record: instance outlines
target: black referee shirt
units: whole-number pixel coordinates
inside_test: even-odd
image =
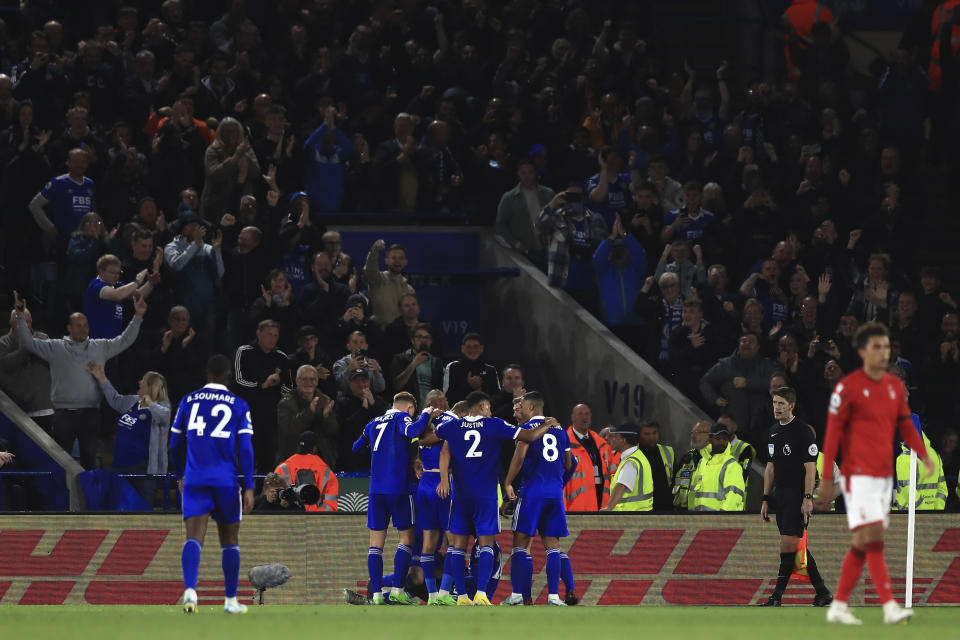
[[[815,432],[811,426],[795,418],[783,426],[778,420],[769,430],[767,440],[766,457],[768,462],[772,462],[774,466],[774,481],[775,491],[780,500],[801,500],[804,493],[805,483],[805,463],[810,462],[816,463],[818,453]]]

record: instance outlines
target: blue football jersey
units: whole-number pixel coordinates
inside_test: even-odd
[[[459,420],[452,420],[438,426],[436,430],[437,436],[448,443],[451,453],[452,470],[458,496],[479,499],[497,498],[499,462],[501,443],[506,440],[515,439],[521,429],[495,417],[468,416]]]
[[[566,451],[570,450],[569,439],[565,430],[558,425],[547,430],[542,438],[529,444],[523,463],[521,475],[521,495],[525,498],[535,497],[554,498],[563,498],[563,479],[565,468]],[[544,422],[544,416],[536,416],[522,426],[532,430]]]
[[[247,403],[222,385],[211,383],[183,397],[171,428],[170,456],[176,475],[184,478],[184,486],[237,487],[237,475],[242,473],[244,489],[253,489],[254,462],[252,440],[253,428]]]
[[[420,457],[425,471],[420,480],[420,485],[430,484],[435,485],[439,484],[440,477],[439,473],[426,471],[433,469],[439,469],[439,465],[442,448],[442,443],[434,445],[420,445]],[[439,428],[439,426],[448,422],[457,421],[460,419],[457,415],[447,411],[440,415],[435,422],[435,428]]]
[[[41,191],[41,195],[49,201],[51,214],[50,218],[60,235],[65,238],[78,228],[80,221],[84,215],[94,210],[95,185],[91,179],[84,177],[81,185],[77,183],[65,173],[50,180]]]
[[[429,413],[423,413],[417,421],[413,421],[409,414],[391,408],[383,415],[376,418],[367,424],[360,439],[354,445],[354,450],[358,450],[362,445],[371,447],[371,458],[370,493],[396,495],[409,493],[412,476],[409,448],[410,440],[419,436],[426,427],[429,420]]]

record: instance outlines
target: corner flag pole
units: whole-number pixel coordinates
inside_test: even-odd
[[[913,582],[915,535],[916,498],[917,491],[916,487],[918,471],[918,457],[915,449],[911,448],[910,454],[909,477],[908,512],[905,589],[905,608],[913,608]],[[911,417],[919,436],[923,438],[922,429],[917,415],[913,413]]]

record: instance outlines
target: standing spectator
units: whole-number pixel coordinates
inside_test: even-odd
[[[710,226],[715,223],[716,218],[713,213],[702,208],[702,184],[698,181],[692,180],[684,183],[683,190],[685,205],[668,213],[664,220],[664,225],[661,235],[661,242],[665,243],[674,240],[685,240],[689,242],[698,242]]]
[[[483,361],[484,343],[479,333],[466,333],[462,339],[461,350],[463,358],[450,362],[446,367],[444,372],[443,389],[450,403],[455,403],[466,398],[468,394],[474,391],[483,391],[492,397],[500,388],[496,367]]]
[[[669,165],[665,157],[657,156],[650,160],[648,167],[648,178],[654,187],[656,196],[656,203],[663,211],[674,211],[683,207],[685,195],[683,185],[668,175]]]
[[[310,365],[303,365],[297,369],[295,382],[296,388],[283,396],[277,407],[278,456],[281,461],[296,452],[300,434],[304,431],[311,431],[318,436],[319,456],[331,467],[336,467],[337,460],[335,438],[339,430],[339,424],[333,410],[336,402],[318,389],[319,377],[316,369]]]
[[[313,255],[312,268],[313,280],[302,289],[299,302],[305,316],[305,320],[318,329],[320,335],[325,337],[324,348],[330,348],[327,342],[332,341],[342,311],[351,292],[346,285],[336,281],[330,256],[324,252],[318,252]]]
[[[354,147],[349,138],[336,128],[336,108],[331,106],[326,109],[323,124],[314,131],[304,143],[305,163],[305,189],[308,195],[311,213],[339,211],[344,196],[344,182],[347,161],[354,154]]]
[[[333,274],[336,281],[349,287],[351,293],[355,293],[357,286],[357,274],[353,258],[348,254],[342,251],[342,238],[340,233],[336,231],[326,231],[322,236],[323,251],[329,256],[332,264]]]
[[[674,273],[665,273],[656,281],[653,276],[647,277],[634,302],[634,312],[645,321],[647,328],[647,336],[646,357],[660,366],[664,366],[669,358],[670,338],[671,331],[680,326],[682,321],[682,307],[683,299],[680,294],[679,277]],[[660,295],[652,298],[650,294],[655,282],[657,282]]]
[[[297,350],[290,358],[292,371],[297,371],[301,366],[309,364],[316,369],[318,377],[318,389],[326,395],[332,398],[336,396],[338,389],[335,378],[332,374],[333,362],[325,348],[320,344],[318,332],[313,326],[304,325],[297,331]]]
[[[643,345],[642,322],[634,309],[634,303],[647,274],[647,255],[642,245],[624,229],[620,216],[617,216],[610,236],[600,243],[593,255],[593,265],[597,278],[603,321],[616,335],[622,339],[635,351],[641,350]]]
[[[699,381],[711,366],[715,363],[723,345],[721,337],[711,323],[706,322],[703,318],[702,304],[699,300],[689,299],[682,304],[682,324],[671,331],[669,342],[669,359],[668,366],[671,382],[689,398],[699,405],[703,403],[699,391]]]
[[[267,319],[274,320],[279,326],[281,338],[279,345],[281,349],[292,353],[295,348],[295,333],[302,323],[302,316],[298,305],[294,304],[292,296],[292,289],[283,269],[275,268],[269,272],[260,288],[261,296],[255,299],[251,305],[248,313],[251,325],[259,326],[260,321]]]
[[[501,390],[491,396],[491,409],[494,417],[498,417],[511,424],[514,418],[513,414],[514,400],[521,398],[526,393],[524,375],[521,365],[516,364],[508,364],[502,371]]]
[[[381,356],[381,342],[382,332],[380,326],[369,315],[367,299],[361,294],[353,294],[347,298],[345,311],[337,321],[336,332],[332,335],[338,344],[348,339],[353,332],[360,331],[367,337],[368,347],[374,356]]]
[[[405,248],[397,244],[391,245],[387,251],[385,262],[388,270],[379,271],[379,256],[386,246],[384,240],[380,239],[375,242],[368,254],[363,272],[367,285],[374,318],[383,327],[399,316],[399,301],[404,294],[416,294],[413,288],[402,273],[408,263]]]
[[[53,429],[55,440],[68,454],[72,452],[75,440],[79,440],[80,462],[84,469],[90,470],[96,468],[97,442],[100,420],[99,408],[102,394],[87,369],[89,362],[103,363],[126,349],[136,340],[147,305],[143,297],[134,301],[136,314],[121,335],[112,339],[90,339],[87,318],[81,313],[72,313],[67,329],[69,334],[61,339],[35,340],[26,322],[26,305],[15,292],[15,311],[17,318],[17,334],[23,349],[44,359],[49,363],[51,372],[51,400],[54,408]]]
[[[82,311],[85,295],[91,277],[95,275],[97,259],[108,251],[108,242],[111,238],[106,231],[99,215],[93,212],[84,215],[77,230],[71,234],[66,249],[65,264],[57,288],[68,313]]]
[[[45,360],[25,349],[18,336],[18,327],[16,311],[11,312],[9,323],[11,330],[0,338],[0,388],[10,396],[12,400],[48,434],[52,434],[52,417],[54,413],[51,401],[51,387],[50,366]],[[32,329],[32,314],[26,309],[23,314],[27,328],[35,340],[48,340],[48,335]]]
[[[171,308],[167,317],[167,328],[161,332],[159,345],[151,358],[152,365],[168,380],[168,390],[171,406],[179,406],[180,398],[203,385],[203,356],[195,340],[196,332],[190,325],[190,312],[186,307],[178,305]]]
[[[179,215],[180,232],[164,249],[164,257],[168,267],[178,274],[174,290],[174,301],[190,310],[193,323],[202,342],[205,354],[209,353],[213,340],[215,313],[214,303],[225,269],[221,252],[222,233],[217,229],[210,244],[204,242],[208,225],[193,211],[182,204]]]
[[[548,277],[551,286],[562,287],[587,309],[595,309],[595,289],[592,259],[595,250],[608,234],[608,228],[602,216],[584,208],[582,187],[574,183],[553,198],[541,212],[538,222],[538,230],[549,236],[548,255]]]
[[[383,354],[392,357],[409,348],[411,333],[415,327],[423,322],[420,318],[420,306],[417,298],[413,293],[402,295],[399,302],[400,315],[384,328],[382,350]],[[391,371],[392,376],[398,372]]]
[[[624,164],[622,155],[613,147],[606,146],[602,149],[598,156],[600,171],[588,179],[583,187],[587,197],[587,209],[592,212],[601,216],[608,228],[612,227],[615,218],[619,215],[624,215],[631,207],[630,174],[624,171]]]
[[[653,252],[660,246],[660,240],[664,217],[663,209],[657,202],[656,190],[651,181],[643,180],[631,182],[633,205],[632,211],[627,211],[624,225],[637,241],[643,246]]]
[[[418,208],[429,211],[453,211],[459,202],[459,191],[463,178],[460,166],[448,145],[449,139],[449,126],[444,121],[436,120],[428,126],[424,139],[416,152],[415,160],[419,171],[420,185],[418,192]]]
[[[137,274],[134,281],[121,285],[119,280],[122,269],[121,261],[115,255],[107,254],[97,260],[97,277],[90,282],[84,300],[84,314],[88,318],[91,338],[113,338],[121,333],[123,318],[123,301],[136,296],[149,297],[155,283],[159,283],[160,277],[159,271],[151,275],[145,268]]]
[[[432,354],[433,334],[429,325],[420,323],[410,331],[409,348],[393,356],[391,365],[392,385],[394,392],[407,391],[417,399],[418,407],[426,407],[426,399],[429,392],[442,386],[444,370],[441,360]]]
[[[855,284],[854,292],[847,307],[847,313],[855,315],[861,324],[870,321],[878,321],[889,325],[891,309],[895,308],[898,294],[894,286],[889,280],[890,258],[885,254],[874,254],[869,257],[867,273]]]
[[[536,227],[540,212],[554,197],[554,191],[548,187],[538,184],[536,166],[532,159],[522,159],[517,166],[518,185],[503,194],[498,205],[495,230],[514,249],[526,255],[530,260],[539,265],[544,264],[543,243]]]
[[[369,381],[374,393],[381,394],[386,390],[386,382],[381,368],[377,360],[368,356],[369,347],[366,336],[362,331],[353,331],[349,336],[346,346],[347,354],[333,363],[333,375],[340,389],[344,390],[348,388],[351,373],[357,370],[362,370],[368,374]]]
[[[353,440],[358,437],[365,427],[372,419],[385,413],[388,407],[385,401],[371,391],[369,374],[363,369],[349,371],[347,390],[340,390],[336,400],[336,410],[341,434],[338,440],[338,460],[343,471],[361,471],[369,468],[369,460],[362,454],[354,454],[351,447]]]
[[[656,267],[654,278],[658,280],[665,273],[677,273],[681,296],[685,298],[689,296],[691,291],[696,289],[706,283],[706,268],[704,264],[702,248],[698,243],[693,246],[693,253],[696,258],[696,263],[691,263],[689,259],[690,253],[690,246],[686,240],[676,240],[666,245]],[[673,261],[667,262],[668,256]]]
[[[264,472],[274,466],[277,449],[277,408],[282,392],[291,391],[288,356],[276,347],[280,337],[278,324],[272,320],[262,320],[258,326],[255,339],[252,343],[240,346],[236,351],[234,367],[234,389],[249,404],[252,421],[255,426],[254,446],[257,472]]]
[[[376,149],[373,161],[374,170],[378,178],[377,182],[381,187],[381,203],[384,209],[408,211],[414,210],[418,201],[419,181],[419,172],[415,162],[416,142],[413,136],[414,126],[413,118],[409,114],[401,112],[395,117],[393,126],[394,138],[382,142]]]
[[[230,116],[222,120],[217,128],[214,142],[205,150],[204,161],[206,180],[200,203],[200,215],[207,220],[217,220],[225,211],[235,211],[241,195],[253,195],[254,188],[261,176],[261,170],[255,154],[239,121]]]
[[[749,424],[752,415],[757,407],[765,403],[769,387],[769,379],[776,367],[772,361],[759,355],[760,347],[759,336],[754,333],[744,333],[740,338],[737,351],[730,356],[722,358],[705,373],[700,382],[700,391],[706,405],[716,414],[722,413],[731,416],[738,424]]]
[[[227,313],[227,339],[231,345],[243,342],[250,330],[248,315],[253,303],[262,296],[261,286],[269,271],[269,257],[263,243],[263,233],[257,226],[246,226],[240,230],[236,237],[236,245],[224,255],[223,297],[226,303]]]
[[[160,373],[147,371],[139,381],[137,394],[127,395],[119,394],[107,377],[102,364],[91,362],[88,366],[90,373],[97,381],[108,405],[120,415],[117,425],[112,468],[115,472],[123,474],[147,474],[152,476],[167,474],[169,432],[171,420],[171,408],[168,397],[166,380]],[[148,504],[153,505],[157,484],[155,478],[137,478],[130,481]]]

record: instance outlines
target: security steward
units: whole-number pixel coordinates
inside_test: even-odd
[[[339,489],[337,477],[318,454],[320,440],[318,434],[312,431],[305,431],[300,434],[298,444],[298,453],[291,456],[276,467],[275,472],[287,480],[291,485],[296,486],[306,484],[314,485],[320,490],[320,500],[317,504],[305,505],[306,511],[337,511]]]
[[[771,501],[776,508],[776,521],[780,535],[780,565],[774,593],[759,606],[779,606],[795,565],[795,558],[799,542],[807,526],[813,507],[813,493],[817,478],[816,465],[818,451],[814,429],[794,416],[797,398],[796,391],[789,387],[781,387],[774,391],[772,401],[775,422],[769,430],[767,440],[767,462],[764,473],[764,493],[761,508],[761,519],[768,523]],[[807,548],[807,574],[816,591],[813,606],[827,606],[833,601],[833,595],[826,587],[810,549]],[[777,492],[771,496],[775,486]]]
[[[654,490],[652,468],[648,458],[639,450],[640,436],[638,426],[628,423],[619,426],[609,432],[607,440],[616,452],[620,453],[621,461],[612,479],[610,498],[601,511],[634,512],[652,511],[654,503]]]
[[[709,456],[710,447],[708,441],[710,423],[706,421],[698,421],[693,427],[690,435],[691,449],[679,460],[678,467],[673,480],[672,489],[674,510],[686,511],[688,507],[690,484],[694,473],[703,457]]]
[[[688,507],[691,511],[743,511],[745,498],[745,483],[742,476],[742,470],[732,452],[729,443],[730,434],[727,425],[722,422],[715,422],[709,430],[710,455],[703,458],[693,475],[690,488]]]

